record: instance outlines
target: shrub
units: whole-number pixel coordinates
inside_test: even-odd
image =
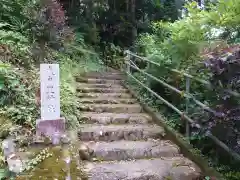
[[[240,106],[238,98],[226,92],[230,90],[239,92],[239,52],[234,54],[239,46],[228,46],[228,43],[238,42],[240,30],[239,25],[240,0],[232,0],[228,1],[220,0],[214,4],[210,3],[205,10],[200,10],[196,8],[196,2],[187,3],[186,7],[188,12],[187,16],[172,23],[166,22],[154,22],[151,27],[153,32],[152,34],[142,34],[138,39],[137,45],[139,52],[151,60],[157,62],[161,66],[145,66],[144,69],[157,77],[161,78],[170,84],[181,90],[185,90],[184,79],[181,75],[172,73],[167,67],[174,68],[188,72],[194,76],[212,82],[212,89],[209,90],[197,82],[191,82],[191,93],[198,99],[213,109],[218,113],[210,114],[196,106],[194,102],[190,102],[188,115],[203,125],[205,129],[202,131],[192,130],[191,142],[205,153],[211,157],[219,155],[216,159],[211,159],[214,165],[223,163],[233,164],[233,161],[229,161],[225,158],[226,153],[217,148],[206,138],[205,133],[210,131],[231,148],[239,153],[239,109]],[[183,99],[175,93],[170,92],[154,81],[149,81],[151,88],[184,112],[185,106]],[[175,128],[179,129],[182,133],[186,133],[181,121],[168,108],[164,113],[170,119],[168,123]],[[231,166],[232,172],[227,173],[227,177],[234,179],[238,177],[238,173],[234,172],[234,166]],[[157,102],[153,97],[149,96],[157,105],[159,110],[164,109],[161,103]],[[225,168],[219,171],[228,172],[229,170]]]
[[[240,113],[240,104],[239,99],[232,95],[228,93],[229,90],[239,92],[240,88],[240,84],[239,82],[240,78],[239,74],[240,68],[240,49],[231,55],[225,57],[213,56],[204,62],[207,68],[208,67],[211,73],[210,81],[214,88],[212,89],[217,98],[212,105],[215,106],[218,113],[221,113],[221,116],[210,116],[207,125],[207,129],[211,130],[223,141],[227,143],[230,147],[240,153],[240,146],[239,142],[240,134],[240,125],[239,121]],[[223,130],[225,132],[223,137],[222,133]]]

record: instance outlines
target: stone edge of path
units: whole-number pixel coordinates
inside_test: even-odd
[[[144,112],[148,114],[148,115],[152,117],[152,121],[158,125],[163,127],[166,132],[166,136],[174,143],[179,146],[180,150],[183,155],[191,160],[198,165],[203,172],[205,176],[212,176],[218,179],[219,180],[224,180],[223,176],[213,168],[209,166],[207,160],[203,157],[202,156],[195,153],[194,154],[194,149],[191,144],[184,140],[182,135],[177,132],[169,127],[164,121],[164,117],[160,114],[155,112],[152,108],[143,103],[130,86],[128,85],[124,82],[120,83],[127,89],[128,89],[130,94],[135,98],[139,101],[138,102],[142,107]]]

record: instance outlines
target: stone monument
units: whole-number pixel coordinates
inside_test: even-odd
[[[40,87],[41,109],[41,119],[38,119],[36,123],[36,136],[38,137],[42,136],[49,137],[52,141],[53,144],[58,144],[62,134],[64,134],[65,128],[65,119],[60,117],[60,85],[59,68],[59,64],[41,64],[40,67],[40,81],[41,85]]]

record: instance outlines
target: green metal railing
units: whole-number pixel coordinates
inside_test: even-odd
[[[206,111],[207,111],[214,114],[216,116],[217,112],[195,98],[190,92],[191,81],[196,81],[204,85],[208,88],[212,87],[210,83],[207,81],[197,78],[194,77],[184,72],[179,71],[175,69],[168,69],[171,71],[180,74],[184,77],[186,78],[186,87],[185,91],[182,91],[157,78],[141,69],[131,60],[131,57],[133,57],[151,64],[158,66],[162,68],[159,64],[148,59],[144,57],[139,56],[127,50],[128,51],[124,51],[125,59],[125,64],[124,71],[130,78],[134,79],[137,83],[143,87],[148,91],[155,96],[165,104],[179,114],[183,120],[186,120],[186,137],[189,137],[191,132],[190,131],[190,126],[195,127],[199,129],[203,129],[201,125],[197,123],[187,115],[189,111],[189,104],[190,100],[192,100],[199,106]],[[184,113],[175,106],[166,100],[147,86],[132,75],[130,69],[134,69],[150,78],[158,82],[164,86],[165,87],[179,94],[183,97],[185,98],[186,104]],[[225,144],[216,137],[210,132],[209,131],[206,135],[217,145],[224,149],[227,152],[236,160],[240,162],[240,155],[231,149]],[[240,97],[240,94],[236,92],[230,91],[232,90],[227,90],[228,93],[237,97]]]

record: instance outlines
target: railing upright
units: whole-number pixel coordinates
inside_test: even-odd
[[[186,93],[189,94],[190,92],[191,81],[189,77],[186,77]],[[190,132],[191,134],[190,129],[189,123],[187,120],[186,122],[186,137],[190,138],[188,137],[190,137]],[[186,97],[186,106],[185,113],[188,114],[189,106],[189,101],[190,103],[189,99],[190,101],[189,97]]]
[[[126,50],[125,52],[124,50],[125,58],[126,70],[129,74],[130,72],[130,55],[129,50]]]

